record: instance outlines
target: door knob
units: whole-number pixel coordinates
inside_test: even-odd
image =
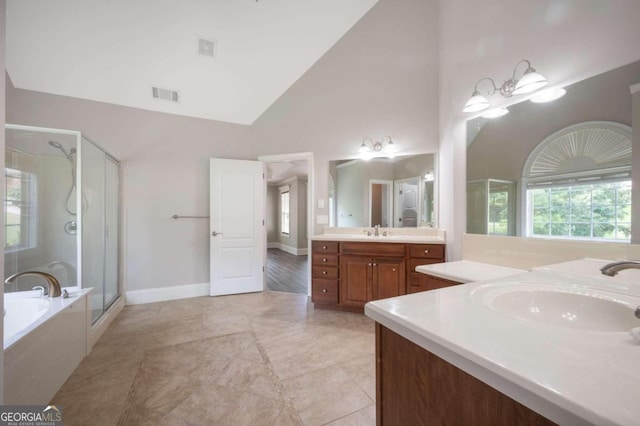
[[[222,233],[219,233],[215,231],[212,231],[211,235],[214,236],[222,235]]]

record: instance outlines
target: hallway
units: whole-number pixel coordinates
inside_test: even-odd
[[[279,249],[272,248],[267,250],[267,290],[303,294],[307,294],[309,275],[308,255],[300,256],[293,255]]]

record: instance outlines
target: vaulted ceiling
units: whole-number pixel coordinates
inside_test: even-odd
[[[376,0],[210,0],[22,0],[7,2],[7,42],[6,67],[13,84],[19,88],[163,112],[242,124],[251,124],[328,50],[375,4]],[[154,86],[179,92],[178,103],[156,98],[151,95]],[[213,41],[215,49],[213,58],[199,53],[199,39]]]

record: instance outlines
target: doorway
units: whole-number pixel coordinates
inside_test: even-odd
[[[266,235],[265,290],[276,291],[310,295],[310,276],[309,249],[312,224],[313,161],[312,152],[259,157],[265,164],[267,185],[266,202]]]

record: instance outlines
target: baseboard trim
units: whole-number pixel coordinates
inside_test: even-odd
[[[308,255],[308,249],[306,248],[297,248],[280,243],[274,242],[272,242],[267,244],[267,248],[270,249],[269,248],[273,249],[274,248],[279,249],[293,255]]]
[[[206,283],[190,284],[186,285],[139,290],[129,291],[126,294],[126,299],[127,305],[133,305],[150,303],[188,298],[206,296],[210,295],[210,283]]]

